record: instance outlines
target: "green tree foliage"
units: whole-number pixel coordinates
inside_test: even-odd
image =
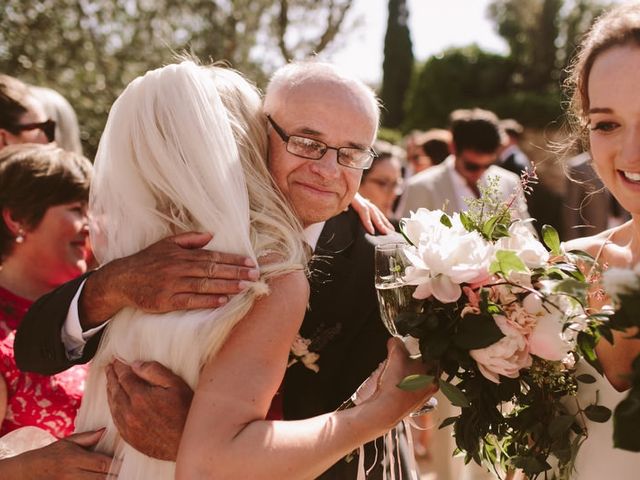
[[[94,154],[111,104],[127,83],[145,71],[173,61],[176,53],[189,52],[204,60],[225,60],[261,85],[273,68],[292,58],[321,52],[334,40],[353,0],[29,0],[0,0],[0,7],[4,14],[0,16],[0,71],[17,77],[29,83],[53,88],[68,98],[78,113],[85,150],[90,157]]]
[[[405,0],[388,0],[388,19],[385,39],[383,69],[383,78],[381,92],[381,99],[385,107],[382,121],[383,125],[391,128],[398,127],[404,119],[404,104],[407,91],[409,87],[414,61],[412,46],[408,24],[408,9]]]
[[[449,112],[457,108],[480,107],[492,110],[502,118],[513,117],[530,127],[544,127],[562,115],[561,85],[565,68],[573,54],[580,38],[603,8],[600,0],[493,0],[488,10],[498,32],[511,48],[508,56],[487,53],[474,46],[449,50],[429,59],[416,70],[407,102],[407,115],[402,129],[445,127]]]

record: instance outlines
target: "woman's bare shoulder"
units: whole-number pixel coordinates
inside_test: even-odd
[[[578,250],[583,251],[593,256],[597,255],[598,251],[602,248],[610,237],[613,230],[609,229],[595,235],[587,237],[577,238],[569,241],[564,244],[566,250]]]

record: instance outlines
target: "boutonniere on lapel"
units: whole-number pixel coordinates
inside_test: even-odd
[[[307,368],[317,373],[319,371],[319,367],[316,362],[318,361],[320,355],[316,352],[310,351],[309,348],[312,342],[311,339],[304,338],[298,332],[290,349],[289,360],[287,367],[288,368],[296,363],[300,362]]]
[[[296,336],[290,350],[288,368],[299,362],[309,369],[317,373],[319,371],[319,367],[317,363],[320,357],[320,351],[334,338],[339,334],[342,328],[341,322],[326,329],[323,323],[318,327],[313,335],[309,338],[305,338],[299,332]]]

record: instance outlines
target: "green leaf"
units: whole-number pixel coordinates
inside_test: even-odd
[[[445,395],[452,405],[463,408],[467,408],[471,406],[471,405],[465,394],[456,386],[449,382],[443,381],[439,384],[441,392]]]
[[[613,437],[614,443],[614,447],[635,452],[640,452],[640,435],[638,435],[638,425],[640,425],[640,390],[633,388],[628,395],[615,409],[613,421],[613,428],[614,432]]]
[[[556,283],[553,288],[553,293],[563,293],[575,297],[586,297],[589,287],[589,283],[579,281],[573,278],[567,278]]]
[[[466,230],[470,232],[476,230],[472,221],[469,217],[467,213],[462,212],[459,217],[462,224]]]
[[[555,418],[549,423],[548,428],[548,432],[552,439],[556,439],[560,437],[568,431],[571,427],[575,420],[572,415],[562,415]]]
[[[453,343],[464,350],[478,349],[488,347],[501,339],[504,335],[497,325],[492,317],[488,315],[482,315],[468,314],[459,321],[457,332],[453,336]]]
[[[542,228],[542,232],[543,240],[545,244],[555,256],[561,254],[560,245],[560,241],[558,233],[555,228],[549,225],[544,225]]]
[[[610,409],[601,405],[595,405],[591,404],[585,408],[584,412],[588,419],[594,422],[601,423],[608,421],[612,413]]]
[[[490,273],[500,273],[507,275],[513,271],[518,272],[529,272],[526,266],[518,256],[516,252],[511,250],[498,250],[496,253],[496,260],[490,265]]]
[[[576,380],[582,383],[588,384],[592,384],[596,382],[596,380],[592,375],[586,374],[581,374],[576,377]]]
[[[515,467],[523,470],[527,476],[531,477],[541,473],[551,468],[549,464],[538,459],[539,458],[528,456],[518,456],[520,457],[515,457],[511,460],[511,464]]]
[[[431,375],[426,375],[414,374],[406,377],[396,386],[402,390],[409,391],[415,391],[424,388],[429,385],[434,383],[435,376]]]
[[[449,217],[446,213],[442,213],[444,214],[440,217],[440,223],[450,228],[452,227],[452,223],[450,218]]]
[[[458,417],[449,417],[442,421],[443,422],[439,425],[438,429],[442,429],[454,424],[458,419]]]

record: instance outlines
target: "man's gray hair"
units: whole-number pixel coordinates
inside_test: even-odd
[[[346,86],[361,95],[363,99],[370,103],[375,117],[375,124],[379,125],[381,103],[374,91],[359,79],[347,73],[330,63],[319,61],[313,58],[304,60],[291,62],[277,70],[272,76],[267,87],[264,102],[264,109],[268,114],[276,108],[275,104],[287,90],[292,90],[310,80],[316,81],[324,79]]]

